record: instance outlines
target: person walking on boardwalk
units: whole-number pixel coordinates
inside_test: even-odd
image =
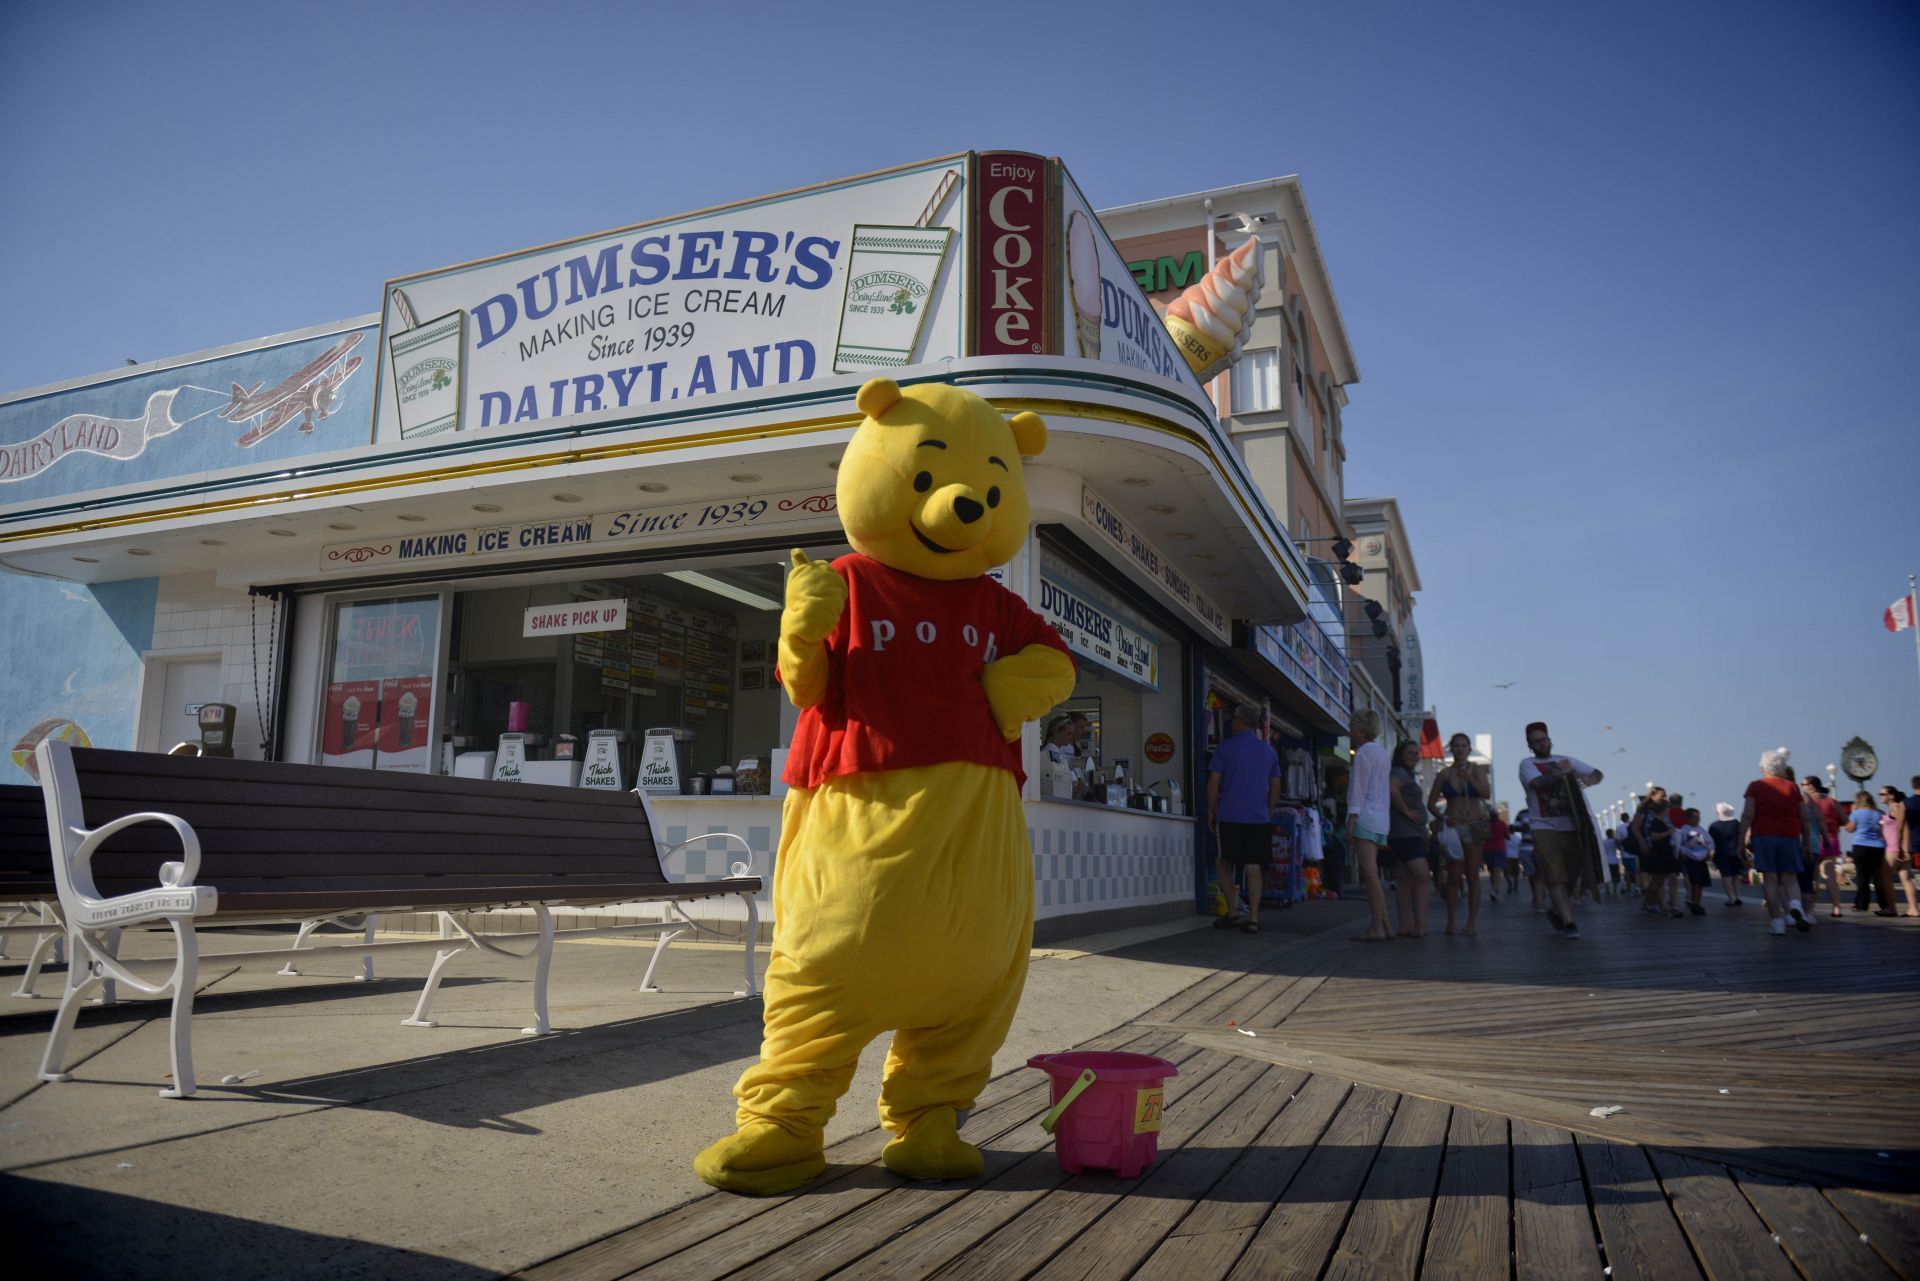
[[[1732,806],[1724,801],[1716,804],[1716,821],[1706,829],[1714,847],[1713,863],[1720,873],[1727,906],[1742,906],[1741,886],[1748,868],[1739,842],[1740,826]]]
[[[1879,893],[1880,905],[1877,915],[1895,916],[1892,895],[1892,873],[1888,861],[1885,816],[1876,805],[1874,795],[1864,790],[1856,792],[1853,809],[1844,827],[1853,835],[1852,854],[1856,889],[1854,907],[1855,912],[1867,912],[1875,891]],[[1882,788],[1881,801],[1887,800],[1887,792]]]
[[[1500,898],[1500,884],[1508,862],[1507,847],[1509,828],[1504,809],[1496,808],[1490,812],[1486,838],[1483,849],[1484,862],[1488,872],[1488,897],[1491,902],[1498,903]]]
[[[1760,759],[1762,777],[1747,785],[1740,823],[1740,844],[1763,879],[1772,935],[1784,936],[1789,916],[1800,933],[1812,929],[1813,919],[1800,900],[1802,852],[1810,826],[1818,828],[1818,815],[1794,786],[1791,763],[1784,751],[1767,751]]]
[[[1920,917],[1920,903],[1917,899],[1915,881],[1915,860],[1920,854],[1920,776],[1914,776],[1898,808],[1898,846],[1890,847],[1889,860],[1893,864],[1906,901],[1905,917]]]
[[[1631,827],[1632,815],[1627,815],[1615,826],[1612,834],[1620,854],[1624,873],[1624,882],[1629,892],[1638,890],[1642,887],[1641,872],[1641,862],[1634,843]]]
[[[1800,889],[1809,911],[1818,911],[1819,884],[1824,873],[1833,918],[1841,915],[1839,872],[1839,832],[1845,816],[1823,782],[1815,775],[1808,774],[1801,782],[1802,795],[1816,813],[1820,824],[1820,840],[1817,850],[1805,860],[1798,878]]]
[[[1471,762],[1472,742],[1466,733],[1457,733],[1449,740],[1450,764],[1439,772],[1429,792],[1428,807],[1434,814],[1443,814],[1447,826],[1459,839],[1461,859],[1446,859],[1444,893],[1447,909],[1447,934],[1456,933],[1455,915],[1463,890],[1466,901],[1465,935],[1475,936],[1480,899],[1481,862],[1490,834],[1488,802],[1492,790],[1483,768]]]
[[[1536,862],[1551,899],[1550,922],[1566,939],[1578,939],[1578,926],[1573,916],[1573,901],[1581,886],[1597,887],[1601,878],[1597,840],[1582,788],[1598,785],[1604,777],[1601,771],[1578,759],[1556,754],[1545,722],[1534,722],[1526,728],[1527,741],[1533,755],[1519,763],[1519,779],[1530,803]]]
[[[1535,913],[1544,913],[1548,910],[1549,904],[1545,883],[1539,873],[1532,834],[1532,817],[1529,810],[1522,809],[1514,821],[1513,827],[1517,838],[1514,855],[1520,874],[1528,881],[1532,897],[1532,908]]]
[[[1640,805],[1631,825],[1631,833],[1637,847],[1642,851],[1641,864],[1644,873],[1643,912],[1650,915],[1679,917],[1684,913],[1666,907],[1668,884],[1679,871],[1677,856],[1673,846],[1673,830],[1668,818],[1667,796],[1663,788],[1654,785]]]
[[[1424,938],[1430,887],[1430,870],[1427,813],[1421,802],[1421,791],[1415,772],[1419,759],[1419,742],[1410,739],[1400,742],[1393,755],[1394,765],[1390,777],[1390,805],[1389,846],[1397,874],[1395,887],[1399,921],[1399,934],[1403,937]]]
[[[1364,707],[1353,712],[1349,736],[1353,755],[1349,786],[1346,844],[1353,853],[1368,899],[1370,914],[1368,929],[1356,941],[1385,941],[1394,937],[1387,913],[1378,860],[1380,848],[1387,843],[1390,826],[1389,786],[1390,766],[1385,749],[1376,741],[1381,730],[1378,712]]]
[[[1701,900],[1705,890],[1711,883],[1712,871],[1709,861],[1713,851],[1713,843],[1707,832],[1700,825],[1700,813],[1695,807],[1684,810],[1684,822],[1676,832],[1674,840],[1687,886],[1687,911],[1695,916],[1707,915]]]
[[[1221,923],[1249,933],[1259,933],[1258,917],[1263,888],[1263,869],[1272,857],[1272,815],[1281,793],[1283,776],[1275,749],[1258,732],[1258,715],[1244,707],[1236,707],[1230,715],[1230,734],[1217,745],[1209,762],[1206,798],[1208,824],[1215,837],[1219,883],[1231,897],[1236,872],[1244,873],[1247,914],[1245,918],[1221,917]]]

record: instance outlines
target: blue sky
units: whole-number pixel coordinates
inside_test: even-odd
[[[1888,635],[1878,619],[1920,564],[1920,250],[1920,18],[1908,3],[1180,6],[493,4],[12,4],[0,8],[0,266],[11,296],[0,329],[0,389],[11,390],[374,311],[387,277],[968,147],[1011,147],[1061,154],[1096,204],[1123,203],[1287,173],[1302,175],[1362,373],[1346,415],[1349,494],[1399,496],[1424,584],[1418,617],[1442,726],[1495,733],[1505,792],[1525,721],[1548,718],[1561,745],[1609,772],[1600,801],[1655,777],[1708,801],[1737,798],[1762,748],[1786,743],[1802,766],[1825,765],[1857,733],[1902,777],[1920,771],[1920,672],[1910,634]]]

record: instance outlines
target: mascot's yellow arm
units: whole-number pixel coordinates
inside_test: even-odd
[[[995,723],[1006,742],[1018,740],[1024,722],[1037,719],[1072,694],[1076,679],[1073,662],[1065,653],[1049,645],[1035,644],[986,665],[981,677]]]
[[[803,709],[819,704],[825,695],[829,669],[825,641],[837,625],[846,602],[847,584],[827,562],[813,561],[804,551],[793,549],[777,646],[780,678],[792,704]]]

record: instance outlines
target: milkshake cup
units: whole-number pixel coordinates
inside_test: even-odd
[[[1068,233],[1068,255],[1071,295],[1078,355],[1087,359],[1099,359],[1101,352],[1101,332],[1103,309],[1098,246],[1091,219],[1082,211],[1076,211],[1070,219]]]
[[[418,700],[415,694],[409,692],[401,695],[398,701],[398,748],[407,750],[413,746],[414,729]]]
[[[361,709],[361,702],[357,696],[348,696],[342,703],[342,753],[353,751]]]

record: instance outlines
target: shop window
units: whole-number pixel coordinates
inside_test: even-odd
[[[775,647],[784,588],[784,563],[761,555],[643,574],[609,570],[596,575],[455,591],[453,599],[454,634],[450,648],[449,746],[463,773],[485,774],[503,733],[523,732],[534,780],[569,782],[568,762],[581,760],[594,730],[612,731],[619,744],[622,780],[631,786],[646,733],[656,729],[678,731],[683,790],[725,792],[744,761],[756,792],[773,776],[776,750],[787,746],[797,717],[774,680]],[[844,547],[810,547],[815,558],[832,558]]]
[[[1078,673],[1074,691],[1042,726],[1042,757],[1037,781],[1040,797],[1184,812],[1183,780],[1188,777],[1182,643],[1150,623],[1128,596],[1049,548],[1042,548],[1038,610],[1054,626],[1075,656]]]
[[[406,772],[434,772],[437,766],[435,706],[443,597],[432,595],[344,602],[336,606],[320,736],[320,759],[324,764],[378,768]]]

